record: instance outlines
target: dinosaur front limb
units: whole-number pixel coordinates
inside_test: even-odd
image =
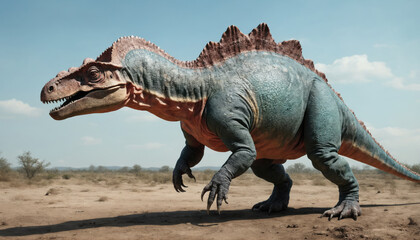
[[[236,151],[231,155],[227,161],[219,171],[215,174],[210,182],[204,188],[201,194],[201,198],[203,201],[204,194],[210,191],[207,204],[207,211],[209,211],[211,206],[216,198],[217,194],[217,209],[220,215],[220,208],[222,204],[223,200],[227,203],[229,187],[232,179],[242,174],[248,169],[252,162],[256,158],[254,154],[248,151]]]
[[[196,179],[194,175],[192,173],[191,168],[190,168],[186,159],[181,157],[177,162],[173,171],[173,176],[172,180],[174,187],[177,192],[185,192],[185,190],[181,187],[188,188],[186,187],[188,186],[184,185],[182,177],[183,174],[187,174],[188,176],[196,181]],[[186,147],[184,149],[188,147],[186,145]]]
[[[232,152],[228,159],[219,171],[214,176],[208,185],[204,187],[202,194],[202,200],[205,193],[209,191],[207,207],[208,212],[217,195],[217,206],[219,213],[223,200],[227,203],[227,196],[231,180],[247,171],[255,159],[257,155],[253,139],[250,133],[250,129],[252,125],[252,112],[244,98],[239,95],[229,94],[213,96],[208,100],[206,110],[206,120],[209,130],[219,137],[227,148]],[[229,101],[235,104],[224,104]]]
[[[192,179],[196,180],[192,173],[191,168],[200,162],[204,154],[204,145],[198,142],[194,137],[183,131],[184,135],[186,139],[186,145],[182,151],[173,171],[173,175],[172,180],[174,187],[177,192],[185,192],[184,188],[188,187],[183,183],[182,175],[186,174]]]
[[[217,195],[217,210],[220,215],[220,208],[222,204],[223,200],[224,200],[226,204],[228,204],[227,200],[228,198],[228,194],[230,183],[232,179],[233,175],[227,168],[222,167],[213,177],[211,181],[204,188],[201,194],[201,200],[203,201],[204,194],[209,191],[209,195],[207,205],[207,211],[208,213]]]

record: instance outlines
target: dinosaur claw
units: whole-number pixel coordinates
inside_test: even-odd
[[[338,220],[341,220],[345,218],[351,218],[356,221],[357,217],[361,215],[361,210],[358,202],[353,200],[344,200],[333,208],[324,212],[321,216],[321,217],[328,216],[328,218],[329,222],[332,218],[337,217]]]
[[[201,191],[201,201],[203,202],[204,201],[203,196],[204,198],[204,194],[207,194],[205,193],[211,190],[206,188],[208,187],[206,185],[203,189],[203,191]]]
[[[195,183],[196,182],[196,178],[195,177],[192,173],[190,169],[189,173],[188,171],[187,174],[189,177],[190,178],[194,179]]]

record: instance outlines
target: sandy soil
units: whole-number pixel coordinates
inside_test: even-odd
[[[205,210],[206,203],[201,202],[200,193],[204,183],[190,183],[186,193],[177,193],[170,184],[123,183],[119,184],[83,183],[75,179],[65,180],[56,180],[44,186],[22,186],[16,187],[4,186],[0,187],[0,239],[201,239],[371,239],[420,239],[420,186],[404,180],[361,179],[361,200],[363,215],[356,221],[349,219],[329,221],[325,218],[319,218],[321,213],[335,204],[339,196],[336,187],[329,183],[306,180],[297,181],[292,190],[289,209],[284,212],[272,214],[251,211],[252,204],[266,199],[271,192],[271,186],[250,176],[234,181],[230,189],[229,204],[223,204],[221,216],[214,210],[208,216]]]

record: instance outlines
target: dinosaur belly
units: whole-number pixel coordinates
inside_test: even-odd
[[[276,160],[276,163],[283,163],[289,159],[296,159],[306,154],[304,144],[302,140],[298,137],[292,140],[285,142],[280,141],[280,139],[267,137],[265,134],[252,133],[252,135],[257,152],[257,159],[269,159]]]
[[[306,154],[303,142],[301,138],[297,137],[286,144],[281,144],[278,139],[272,139],[264,134],[258,133],[258,131],[254,131],[250,134],[252,135],[257,152],[257,159],[271,159],[276,161],[276,163],[284,163],[288,159],[296,159]],[[213,133],[207,128],[206,124],[201,121],[192,121],[184,122],[184,120],[181,124],[182,129],[192,136],[201,143],[207,147],[215,151],[222,152],[230,151],[221,140],[218,136]]]
[[[189,134],[193,136],[198,141],[202,144],[211,149],[215,151],[222,152],[230,151],[229,150],[221,140],[218,136],[211,132],[207,127],[204,121],[202,121],[199,119],[192,119],[189,121],[182,121],[181,124],[182,129]]]

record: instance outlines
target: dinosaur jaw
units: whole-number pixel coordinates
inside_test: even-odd
[[[94,113],[102,113],[107,112],[114,111],[124,106],[128,98],[125,84],[124,84],[102,89],[95,89],[87,92],[83,91],[79,91],[72,95],[68,96],[58,99],[46,101],[43,101],[43,103],[48,103],[65,101],[61,105],[55,108],[50,111],[50,115],[53,119],[58,120],[63,120],[70,117],[87,114]]]

